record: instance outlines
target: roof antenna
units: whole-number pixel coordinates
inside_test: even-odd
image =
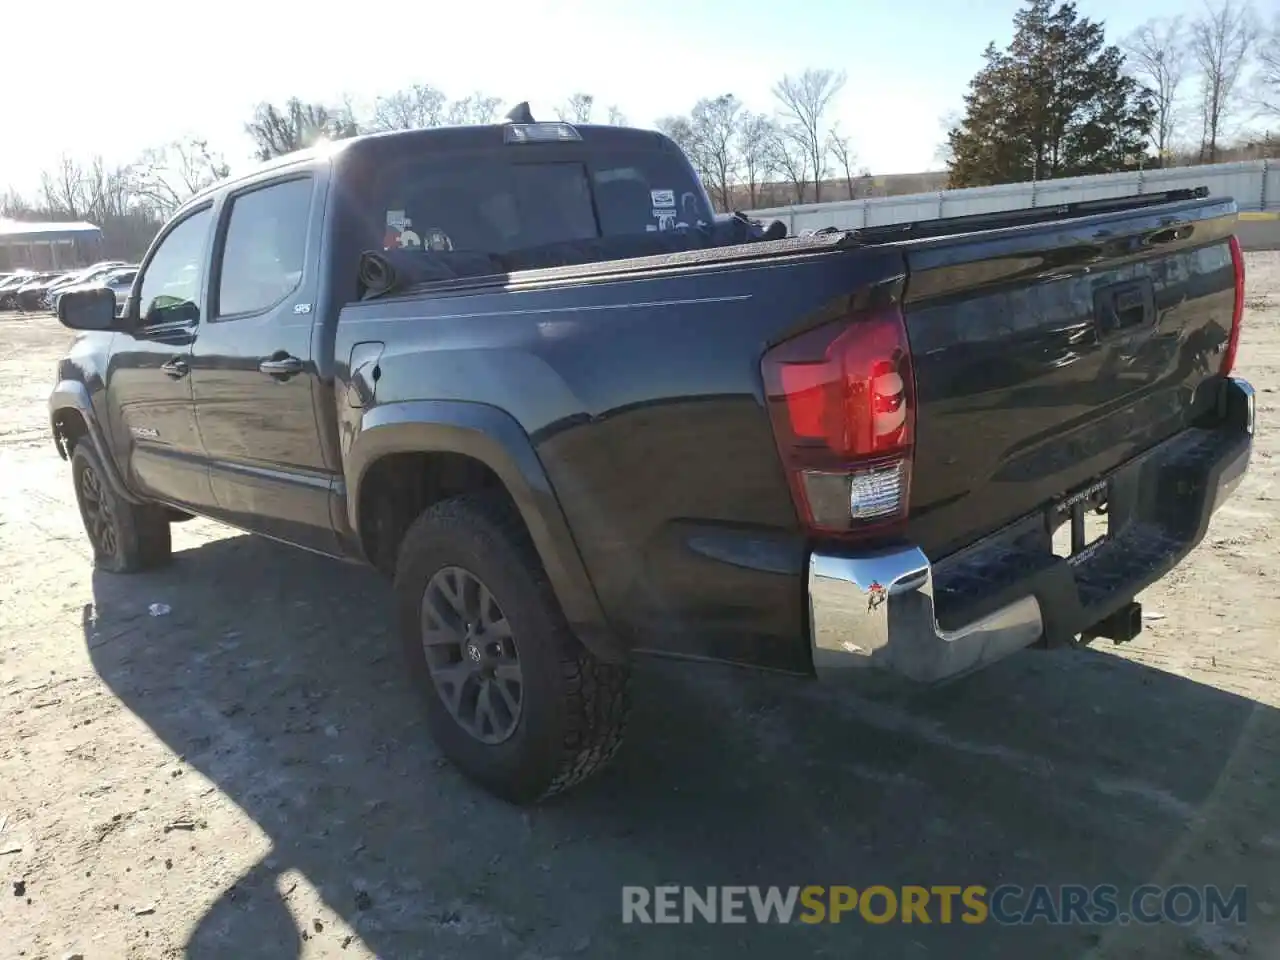
[[[507,122],[518,124],[531,124],[535,122],[530,109],[529,103],[526,101],[519,103],[506,114],[504,120]]]

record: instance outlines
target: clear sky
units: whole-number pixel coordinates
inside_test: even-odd
[[[192,132],[204,136],[237,168],[247,165],[251,147],[242,129],[257,102],[289,98],[336,102],[344,92],[362,100],[417,82],[433,84],[454,98],[479,90],[513,102],[530,99],[536,116],[552,116],[554,106],[576,90],[593,93],[602,107],[615,103],[634,125],[651,125],[659,116],[686,111],[699,97],[733,92],[755,110],[773,110],[769,87],[780,75],[813,66],[846,70],[849,80],[834,112],[872,173],[912,172],[935,167],[943,116],[957,109],[987,42],[1008,43],[1018,0],[497,0],[298,4],[278,0],[191,2],[65,0],[55,3],[9,0],[1,24],[0,86],[7,109],[26,100],[33,109],[6,119],[0,150],[0,184],[33,193],[40,176],[64,151],[82,158],[99,152],[111,163],[128,163],[143,149]],[[1200,13],[1204,0],[1077,0],[1082,14],[1106,22],[1110,39],[1117,40],[1147,18]]]

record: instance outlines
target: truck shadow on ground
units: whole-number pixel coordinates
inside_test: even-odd
[[[138,577],[94,574],[95,620],[86,609],[86,639],[95,668],[114,693],[162,739],[256,822],[273,847],[198,919],[186,947],[189,957],[277,958],[300,955],[303,939],[342,939],[341,926],[294,917],[278,889],[284,871],[297,870],[379,957],[852,956],[1078,957],[1103,933],[1081,928],[868,925],[856,919],[820,926],[649,926],[621,924],[621,885],[1114,883],[1124,887],[1148,882],[1175,861],[1205,821],[1216,827],[1260,804],[1276,805],[1275,779],[1263,784],[1246,754],[1262,737],[1276,743],[1276,712],[1251,701],[1101,653],[1025,654],[942,691],[901,698],[855,698],[815,685],[713,667],[650,663],[638,669],[629,742],[608,776],[550,806],[526,812],[491,799],[453,771],[430,743],[395,644],[389,588],[373,574],[255,538],[234,536],[180,552],[170,569]],[[147,604],[159,598],[173,607],[166,617],[147,617]]]

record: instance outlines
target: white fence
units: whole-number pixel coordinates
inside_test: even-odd
[[[1280,161],[1263,160],[1112,174],[942,191],[931,193],[797,205],[751,211],[750,216],[768,220],[777,219],[787,222],[791,235],[828,226],[855,228],[1015,209],[1207,186],[1212,196],[1234,197],[1241,211],[1280,211]]]

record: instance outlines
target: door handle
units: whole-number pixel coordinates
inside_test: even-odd
[[[186,376],[189,372],[189,366],[182,358],[173,358],[161,366],[161,370],[169,377],[173,379],[180,379]]]
[[[260,372],[279,379],[287,379],[301,372],[303,368],[303,362],[298,358],[291,356],[285,356],[262,361],[259,365]]]

